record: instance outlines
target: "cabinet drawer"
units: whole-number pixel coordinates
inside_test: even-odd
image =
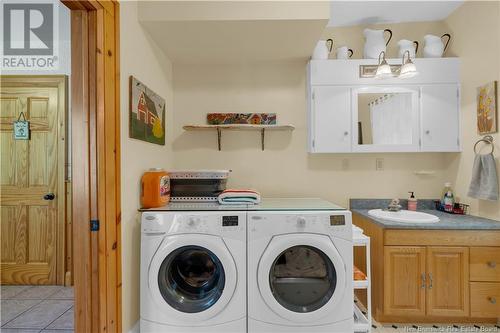
[[[470,284],[471,308],[471,317],[481,318],[479,317],[488,318],[497,318],[500,314],[500,283],[472,282]]]
[[[470,247],[470,281],[483,281],[500,282],[500,247]]]

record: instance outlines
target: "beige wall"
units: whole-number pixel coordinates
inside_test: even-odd
[[[397,58],[399,49],[397,42],[402,39],[415,40],[419,42],[418,57],[422,57],[424,44],[423,37],[427,34],[432,34],[440,36],[448,32],[448,27],[441,21],[433,22],[414,22],[408,23],[386,24],[359,26],[348,27],[326,28],[321,39],[333,38],[335,44],[334,48],[340,47],[345,45],[354,50],[353,58],[363,59],[363,49],[364,41],[363,30],[366,28],[383,30],[387,28],[392,30],[393,34],[392,38],[387,48],[387,58]],[[335,58],[334,52],[330,57]]]
[[[477,134],[476,117],[476,91],[477,87],[494,80],[499,80],[500,72],[500,2],[477,2],[467,2],[450,15],[445,21],[453,38],[450,53],[460,57],[462,82],[461,91],[462,134],[463,154],[449,155],[449,170],[450,178],[455,184],[456,191],[463,201],[471,204],[471,213],[500,220],[500,202],[493,202],[473,199],[466,196],[471,177],[471,173],[474,156],[472,148],[474,144],[481,136]],[[500,134],[493,134],[495,145],[495,152],[497,163],[497,171],[500,172]]]
[[[172,122],[173,98],[172,94],[171,63],[158,48],[139,24],[137,20],[137,2],[120,2],[120,31],[121,39],[120,43],[121,73],[121,155],[122,221],[122,291],[123,295],[122,308],[123,332],[129,331],[139,318],[139,269],[140,247],[140,225],[137,211],[139,207],[140,187],[140,178],[143,172],[151,167],[158,167],[171,168],[173,164],[171,151],[172,139]],[[129,75],[135,76],[167,101],[166,108],[167,115],[166,124],[166,146],[160,146],[129,138],[128,134],[129,94]]]
[[[246,66],[184,66],[174,65],[175,98],[174,129],[175,168],[227,168],[233,170],[229,186],[240,187],[254,187],[268,197],[322,197],[346,206],[350,197],[406,197],[408,191],[415,191],[418,197],[435,197],[440,195],[447,166],[444,154],[340,154],[310,155],[306,150],[307,135],[305,79],[305,63],[281,63]],[[223,132],[222,137],[222,152],[216,150],[216,133],[184,132],[181,125],[192,123],[204,123],[207,112],[276,112],[280,124],[293,123],[297,129],[293,132],[276,132],[266,134],[266,151],[260,151],[260,134],[256,132]],[[416,170],[435,170],[435,175],[424,177],[414,175]],[[384,158],[384,171],[375,171],[375,158]]]

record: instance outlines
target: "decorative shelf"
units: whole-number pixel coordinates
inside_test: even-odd
[[[261,147],[263,151],[265,147],[265,131],[292,131],[296,128],[292,125],[264,125],[242,124],[227,124],[225,125],[186,125],[182,128],[187,131],[201,131],[214,130],[217,132],[217,136],[218,150],[221,151],[221,146],[222,130],[238,130],[261,131]]]

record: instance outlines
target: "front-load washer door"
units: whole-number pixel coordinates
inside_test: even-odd
[[[282,235],[273,237],[263,253],[258,265],[257,273],[258,285],[262,297],[271,310],[286,320],[299,323],[313,322],[334,312],[343,296],[346,288],[346,268],[342,259],[330,238],[324,235],[302,233]]]
[[[149,269],[149,287],[152,297],[157,305],[160,312],[164,314],[166,318],[174,318],[178,320],[186,320],[186,325],[212,318],[218,314],[227,306],[235,291],[238,274],[235,262],[222,238],[216,236],[195,234],[167,236],[152,259]]]

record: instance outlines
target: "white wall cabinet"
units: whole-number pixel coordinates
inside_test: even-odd
[[[459,62],[458,58],[438,58],[434,59],[416,59],[415,63],[420,74],[410,79],[391,78],[384,80],[359,77],[360,66],[375,64],[376,60],[371,59],[351,60],[312,60],[308,66],[308,113],[309,127],[308,148],[310,153],[411,152],[457,152],[461,151],[460,138],[460,105]],[[398,64],[400,60],[390,59],[389,64]]]

